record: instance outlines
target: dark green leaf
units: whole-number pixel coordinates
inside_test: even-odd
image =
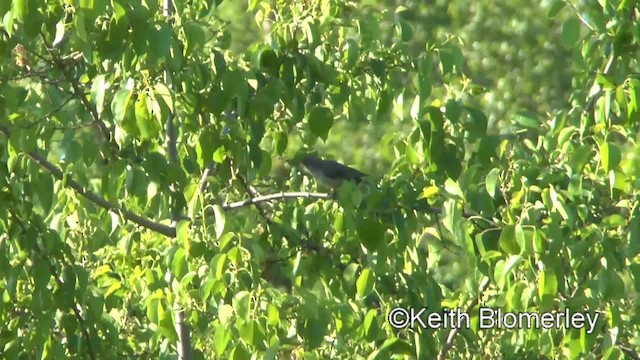
[[[325,141],[327,140],[329,132],[333,124],[333,115],[330,109],[323,107],[316,107],[309,113],[308,120],[309,126],[312,133]]]

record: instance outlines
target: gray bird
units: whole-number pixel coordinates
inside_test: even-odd
[[[352,181],[359,184],[367,174],[363,173],[358,170],[342,164],[333,160],[324,160],[311,155],[307,155],[302,158],[302,163],[307,171],[315,178],[317,182],[327,187],[334,189],[338,189],[344,181]]]

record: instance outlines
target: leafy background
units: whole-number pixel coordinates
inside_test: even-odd
[[[6,358],[232,358],[370,358],[637,358],[640,227],[638,200],[639,149],[638,4],[633,0],[513,2],[505,3],[448,1],[182,1],[166,16],[159,1],[82,0],[60,1],[14,0],[0,4],[0,317],[0,353]],[[583,329],[478,329],[476,316],[470,330],[392,329],[386,318],[392,308],[459,308],[474,315],[479,305],[516,312],[585,311],[602,315],[592,334]],[[366,187],[342,186],[333,199],[293,162],[301,149],[312,149],[372,174]],[[258,201],[271,193],[278,198]]]

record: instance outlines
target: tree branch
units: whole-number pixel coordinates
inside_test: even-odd
[[[175,226],[164,225],[130,211],[123,206],[110,202],[99,195],[91,191],[84,188],[81,184],[69,177],[67,177],[65,186],[71,188],[98,206],[121,215],[125,219],[143,227],[169,237],[176,237],[176,231]],[[221,207],[225,210],[231,210],[275,200],[281,200],[303,198],[312,198],[322,200],[330,200],[334,198],[331,194],[327,193],[307,192],[281,192],[272,194],[255,197],[239,201],[228,203],[224,203]],[[47,160],[35,150],[27,153],[27,156],[41,167],[50,173],[57,179],[63,181],[65,177],[63,171]],[[437,214],[441,213],[442,209],[436,207],[428,206],[421,209],[427,212]],[[4,133],[7,137],[10,137],[10,132],[8,128],[0,126],[0,132]],[[464,217],[469,217],[473,215],[465,213]]]
[[[95,204],[107,210],[121,214],[126,219],[138,225],[149,229],[170,237],[175,237],[175,228],[170,226],[158,223],[134,213],[128,210],[124,207],[108,201],[94,192],[87,190],[79,183],[71,178],[67,178],[66,185],[74,190]],[[63,180],[64,176],[63,172],[58,168],[36,152],[32,151],[27,154],[30,158],[53,175],[57,180]]]
[[[110,211],[121,214],[125,219],[145,228],[155,231],[169,237],[175,237],[176,233],[175,227],[170,226],[158,223],[130,211],[124,207],[108,201],[94,192],[87,190],[79,183],[71,178],[67,177],[65,186],[71,188],[98,206]],[[63,181],[65,177],[63,172],[58,167],[47,160],[35,150],[26,154],[31,160],[36,162],[39,166],[51,173],[56,179]],[[0,132],[4,133],[7,137],[10,137],[10,130],[0,125]]]
[[[56,54],[50,43],[48,43],[44,34],[41,34],[42,40],[53,62],[70,84],[74,91],[74,95],[79,99],[92,116],[94,122],[99,128],[106,141],[117,148],[117,146],[114,141],[111,133],[104,122],[100,118],[95,107],[88,99],[83,91],[78,84],[67,71],[67,70],[64,64]]]
[[[226,203],[222,205],[223,210],[228,210],[240,208],[246,206],[258,204],[258,203],[276,200],[282,200],[294,198],[314,198],[327,200],[333,198],[330,194],[324,193],[300,192],[281,192],[279,193],[271,194],[247,199],[245,200],[230,203]]]

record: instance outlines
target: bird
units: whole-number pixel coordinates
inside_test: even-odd
[[[307,155],[302,158],[302,164],[306,170],[310,173],[317,182],[322,185],[334,189],[338,189],[346,181],[351,181],[357,184],[361,183],[366,176],[368,175],[358,170],[333,160],[322,159],[312,155]]]

